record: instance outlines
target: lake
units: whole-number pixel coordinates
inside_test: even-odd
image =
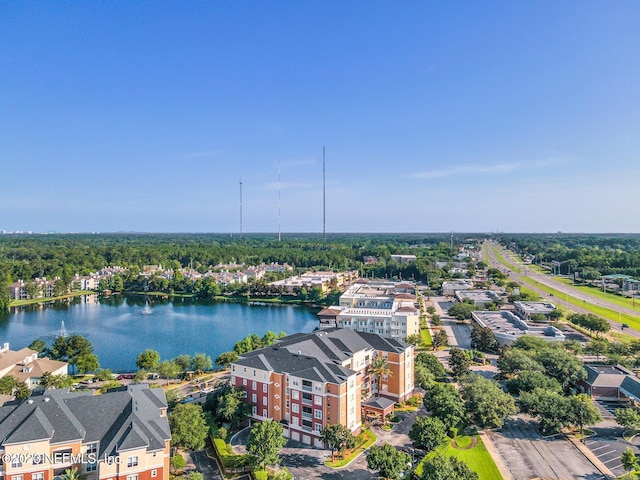
[[[135,361],[138,354],[148,348],[158,351],[164,361],[182,354],[206,353],[214,360],[221,353],[232,349],[235,342],[250,334],[255,333],[261,336],[269,330],[277,332],[284,331],[289,334],[312,331],[318,324],[315,310],[289,305],[251,305],[228,302],[206,302],[180,298],[165,299],[150,296],[148,308],[142,296],[116,296],[105,298],[93,295],[69,300],[12,308],[12,314],[0,319],[0,343],[9,342],[11,349],[16,350],[28,346],[34,339],[41,339],[49,345],[60,333],[63,322],[67,334],[81,334],[92,342],[102,368],[109,368],[114,372],[136,370]],[[149,314],[143,314],[146,308],[151,310]]]

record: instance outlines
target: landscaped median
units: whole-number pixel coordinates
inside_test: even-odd
[[[478,473],[480,480],[501,480],[503,478],[479,435],[468,435],[456,436],[453,440],[449,439],[434,451],[425,457],[425,459],[435,455],[453,456],[467,464],[470,469]],[[423,472],[423,461],[419,463],[414,472],[417,477],[421,477]]]
[[[370,430],[364,429],[356,438],[356,444],[355,448],[347,450],[341,453],[336,454],[336,460],[332,461],[329,459],[325,461],[325,465],[331,468],[340,468],[345,467],[376,442],[377,438],[375,434]]]

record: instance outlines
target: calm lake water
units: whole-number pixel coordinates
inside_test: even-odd
[[[62,321],[68,334],[80,334],[87,337],[92,343],[102,368],[110,368],[113,372],[135,370],[135,361],[138,354],[148,348],[158,351],[164,361],[182,354],[206,353],[214,360],[221,353],[232,349],[235,342],[249,334],[255,333],[261,336],[269,330],[277,332],[284,331],[290,334],[298,332],[311,332],[317,325],[317,318],[314,310],[292,306],[268,306],[227,303],[204,302],[178,298],[169,300],[149,297],[151,314],[144,315],[145,299],[140,296],[118,296],[103,299],[95,296],[78,297],[69,302],[52,302],[47,304],[14,308],[12,314],[0,320],[0,343],[9,342],[11,348],[15,350],[27,346],[35,339],[41,339],[49,344],[60,333]]]

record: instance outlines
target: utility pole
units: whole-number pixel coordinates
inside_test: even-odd
[[[240,240],[242,240],[243,236],[243,202],[242,204],[243,196],[243,184],[242,177],[240,177],[239,187],[240,189]]]
[[[278,163],[278,240],[280,243],[281,239],[281,163],[279,158]]]

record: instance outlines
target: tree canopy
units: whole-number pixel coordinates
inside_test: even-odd
[[[248,453],[253,457],[254,464],[261,467],[268,465],[273,465],[280,462],[279,452],[285,444],[286,440],[283,435],[284,431],[282,425],[271,420],[266,420],[253,426],[250,433],[247,448]]]
[[[204,448],[205,444],[205,440],[209,430],[202,408],[199,404],[191,403],[193,404],[178,404],[172,411],[169,416],[169,421],[172,437],[172,444],[181,447],[191,450],[200,450]]]

